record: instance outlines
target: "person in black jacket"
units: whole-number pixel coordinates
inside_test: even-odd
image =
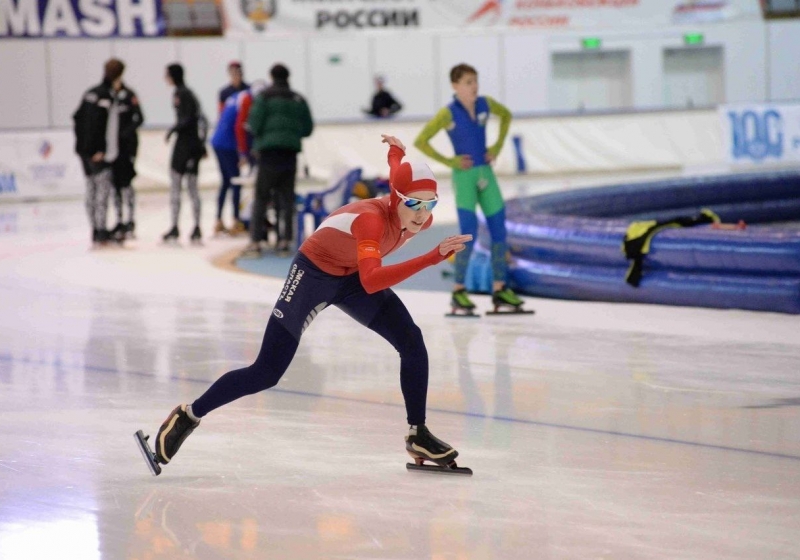
[[[199,243],[202,238],[200,226],[201,203],[198,191],[198,168],[199,160],[207,155],[205,144],[207,133],[207,121],[203,115],[198,99],[184,83],[184,70],[180,64],[172,64],[167,67],[166,79],[169,84],[175,87],[173,94],[173,105],[176,111],[177,122],[168,132],[166,139],[168,143],[173,135],[177,135],[171,158],[171,193],[170,197],[172,218],[172,227],[163,237],[164,242],[175,242],[179,236],[178,223],[181,201],[181,190],[183,178],[186,177],[187,186],[192,203],[195,225],[190,238],[193,243]]]
[[[137,97],[134,91],[120,80],[114,87],[118,107],[119,123],[119,133],[118,137],[119,155],[112,163],[112,170],[114,189],[114,204],[117,216],[117,225],[113,233],[117,237],[134,238],[135,220],[134,222],[135,194],[131,183],[136,174],[134,165],[138,149],[138,128],[144,123],[144,117]],[[128,210],[128,217],[127,221],[123,219],[125,206]]]
[[[92,230],[92,240],[95,245],[104,244],[112,238],[106,227],[106,219],[109,195],[113,184],[111,164],[119,157],[119,106],[117,94],[122,82],[124,63],[117,59],[109,59],[104,66],[104,74],[102,83],[86,91],[79,107],[73,116],[76,139],[75,151],[80,156],[86,178],[87,189],[86,196],[86,208]]]
[[[385,81],[384,77],[379,75],[375,77],[375,85],[376,91],[373,96],[370,109],[365,109],[364,112],[371,116],[379,118],[387,118],[397,113],[402,109],[402,105],[395,99],[389,91],[385,89]]]

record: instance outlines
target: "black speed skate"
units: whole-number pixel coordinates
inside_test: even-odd
[[[202,245],[202,235],[201,230],[199,226],[195,226],[195,227],[190,237],[190,242],[194,245]]]
[[[534,310],[527,310],[522,308],[524,302],[510,289],[505,286],[499,290],[493,291],[492,298],[493,311],[487,312],[487,315],[513,314],[533,314]]]
[[[149,436],[143,434],[142,430],[137,431],[134,435],[141,452],[152,473],[157,476],[161,471],[160,464],[168,464],[175,455],[184,441],[194,430],[199,425],[200,420],[195,421],[190,418],[187,411],[187,405],[180,405],[173,410],[162,424],[156,437],[155,453],[148,444]]]
[[[179,232],[177,226],[173,226],[169,231],[162,236],[162,239],[165,244],[178,244]]]
[[[118,223],[116,227],[110,232],[110,239],[115,242],[121,245],[123,244],[126,238],[125,227],[122,223]]]
[[[407,463],[406,467],[410,471],[420,471],[447,474],[473,475],[472,470],[468,468],[458,467],[455,460],[459,453],[451,446],[435,437],[423,424],[411,429],[409,435],[405,437],[407,453],[414,459],[414,463]],[[426,461],[434,463],[434,465],[425,465]]]
[[[470,299],[465,288],[461,288],[452,292],[451,301],[451,313],[446,314],[447,317],[480,317],[475,311],[476,306]]]

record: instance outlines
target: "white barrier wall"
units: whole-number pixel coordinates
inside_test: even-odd
[[[227,82],[226,65],[232,59],[243,60],[247,79],[266,77],[268,68],[278,60],[290,66],[292,86],[307,97],[318,122],[349,121],[361,118],[360,109],[368,104],[373,90],[372,77],[377,73],[387,76],[387,87],[405,104],[404,118],[427,118],[450,99],[451,91],[447,74],[453,64],[466,61],[479,68],[482,93],[498,97],[518,115],[545,112],[554,109],[554,100],[564,100],[559,88],[585,92],[558,109],[577,110],[583,95],[583,106],[599,108],[649,109],[667,106],[683,96],[664,93],[671,83],[665,84],[665,49],[692,49],[684,44],[685,33],[703,33],[705,47],[719,47],[723,53],[717,74],[722,78],[721,93],[707,94],[700,83],[695,107],[724,102],[763,101],[774,95],[792,95],[798,81],[797,55],[800,50],[800,30],[797,23],[766,23],[756,20],[735,21],[634,31],[592,31],[603,43],[599,52],[625,52],[629,60],[625,75],[604,75],[602,67],[595,73],[572,73],[566,83],[554,83],[554,75],[565,75],[552,67],[555,55],[582,52],[581,39],[587,34],[575,31],[498,29],[451,31],[394,31],[280,36],[268,38],[142,39],[91,40],[71,39],[36,40],[0,39],[0,130],[70,127],[70,115],[77,106],[81,92],[100,81],[103,61],[113,55],[127,62],[126,80],[140,95],[148,126],[165,127],[174,121],[169,88],[164,81],[164,67],[175,60],[186,65],[187,83],[195,90],[210,120],[215,121],[217,91]]]
[[[719,117],[715,110],[687,112],[644,113],[623,115],[557,117],[514,120],[505,146],[496,164],[498,175],[515,174],[517,163],[512,137],[521,137],[528,172],[542,174],[563,174],[602,171],[623,171],[662,168],[724,167],[726,154]],[[78,196],[83,192],[84,183],[77,157],[72,153],[73,141],[71,130],[0,134],[0,200]],[[316,127],[312,136],[304,141],[302,163],[307,164],[313,178],[328,183],[353,167],[362,167],[366,177],[387,176],[386,147],[380,141],[381,132],[396,135],[407,145],[409,158],[427,161],[438,176],[448,175],[449,169],[429,160],[411,145],[422,126],[422,122],[388,120],[354,125],[321,125]],[[140,136],[140,151],[134,185],[139,189],[167,189],[171,147],[164,143],[164,130],[145,130]],[[209,158],[200,163],[200,184],[205,187],[219,186],[219,173],[213,151],[209,148]],[[431,143],[444,154],[453,153],[446,134],[442,131]],[[496,123],[490,121],[489,138],[492,142],[497,133]],[[51,181],[53,173],[60,174],[57,182]]]

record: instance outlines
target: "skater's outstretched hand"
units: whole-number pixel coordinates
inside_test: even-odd
[[[466,248],[465,242],[466,243],[472,240],[472,234],[467,234],[463,235],[456,235],[445,238],[439,245],[439,252],[441,256],[446,257],[452,254],[460,252]]]
[[[397,138],[393,136],[385,134],[381,134],[382,138],[382,143],[386,143],[392,146],[396,146],[405,152],[406,150],[404,144]]]

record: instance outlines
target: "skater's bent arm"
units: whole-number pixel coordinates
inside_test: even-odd
[[[243,158],[248,155],[249,151],[247,139],[247,130],[245,128],[252,104],[252,95],[242,95],[238,101],[239,107],[234,127],[238,152]]]
[[[414,145],[416,148],[429,157],[449,167],[456,168],[459,164],[459,158],[448,158],[437,151],[431,146],[429,142],[439,131],[448,127],[452,121],[452,116],[449,109],[445,107],[438,112],[431,121],[428,122],[415,140]]]
[[[170,133],[176,133],[185,131],[190,129],[196,125],[198,114],[198,107],[191,93],[184,91],[177,95],[177,105],[178,111],[177,118],[177,122],[170,131]]]
[[[399,283],[425,268],[440,263],[450,255],[441,255],[440,251],[438,246],[427,253],[404,262],[383,267],[379,240],[382,236],[384,229],[383,221],[379,216],[371,214],[362,214],[352,224],[351,231],[355,237],[357,242],[359,277],[364,288],[367,293],[374,293],[390,287]]]
[[[487,150],[493,155],[491,156],[496,157],[502,149],[506,137],[508,133],[512,117],[511,113],[505,106],[488,96],[485,96],[491,113],[497,115],[500,119],[499,135],[497,141]]]

